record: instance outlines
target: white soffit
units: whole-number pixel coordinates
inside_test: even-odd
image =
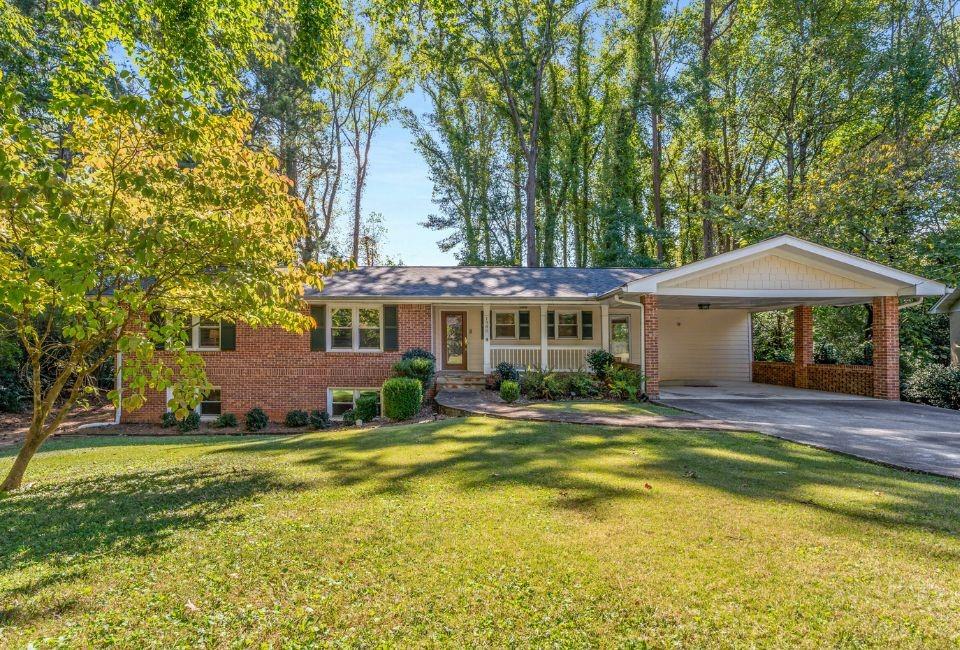
[[[627,293],[655,293],[659,295],[713,295],[776,296],[795,297],[806,296],[829,297],[843,295],[853,296],[892,295],[943,296],[946,292],[945,285],[834,249],[809,242],[790,235],[783,235],[737,250],[728,252],[674,269],[631,281],[624,287]],[[848,278],[856,285],[869,285],[869,288],[807,290],[809,289],[726,289],[683,288],[670,286],[678,281],[690,280],[736,266],[767,255],[785,258],[827,273]]]

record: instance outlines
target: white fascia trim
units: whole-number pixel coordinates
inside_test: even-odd
[[[885,294],[877,289],[773,289],[766,290],[730,289],[668,288],[664,288],[655,292],[660,296],[693,296],[716,297],[757,298],[856,298],[862,297],[870,298]],[[892,291],[885,295],[894,296],[898,295],[896,291]]]
[[[905,293],[901,295],[942,295],[947,288],[939,283],[840,251],[810,242],[791,235],[782,235],[755,244],[643,278],[631,281],[626,286],[626,290],[631,293],[660,293],[657,288],[660,283],[722,266],[764,253],[782,249],[787,253],[793,249],[822,257],[858,270],[862,272],[873,274],[890,282],[910,285],[917,293]]]
[[[951,290],[932,307],[931,313],[945,313],[960,312],[960,288],[956,288]]]

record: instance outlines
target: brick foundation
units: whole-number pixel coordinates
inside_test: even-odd
[[[432,350],[430,305],[398,305],[399,351],[386,353],[320,352],[310,351],[310,333],[299,335],[276,328],[253,329],[240,323],[236,331],[236,351],[197,352],[204,358],[207,376],[210,382],[221,389],[222,412],[241,415],[254,406],[262,407],[272,420],[282,420],[288,411],[295,409],[326,409],[328,387],[361,388],[378,387],[392,375],[391,367],[407,349],[417,347]],[[134,411],[124,410],[123,420],[129,422],[158,422],[166,407],[166,395],[156,391],[148,391],[146,405]]]

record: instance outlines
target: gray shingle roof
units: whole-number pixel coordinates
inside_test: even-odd
[[[654,268],[536,268],[514,267],[414,267],[364,267],[338,273],[328,278],[321,292],[310,288],[306,293],[305,298],[363,298],[376,297],[399,298],[561,298],[565,299],[592,298],[610,293],[631,280],[662,271]]]

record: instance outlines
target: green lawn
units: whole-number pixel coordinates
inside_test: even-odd
[[[28,472],[32,487],[0,501],[0,646],[193,646],[302,645],[641,646],[946,646],[960,642],[960,482],[904,473],[754,434],[601,428],[472,418],[405,427],[330,432],[283,438],[91,438],[49,443]],[[5,469],[14,450],[0,451],[0,471]]]
[[[581,414],[620,415],[644,415],[667,416],[687,415],[684,411],[661,405],[646,403],[637,403],[616,401],[563,401],[535,402],[521,405],[525,408],[530,408],[546,412],[557,412],[566,411]]]

